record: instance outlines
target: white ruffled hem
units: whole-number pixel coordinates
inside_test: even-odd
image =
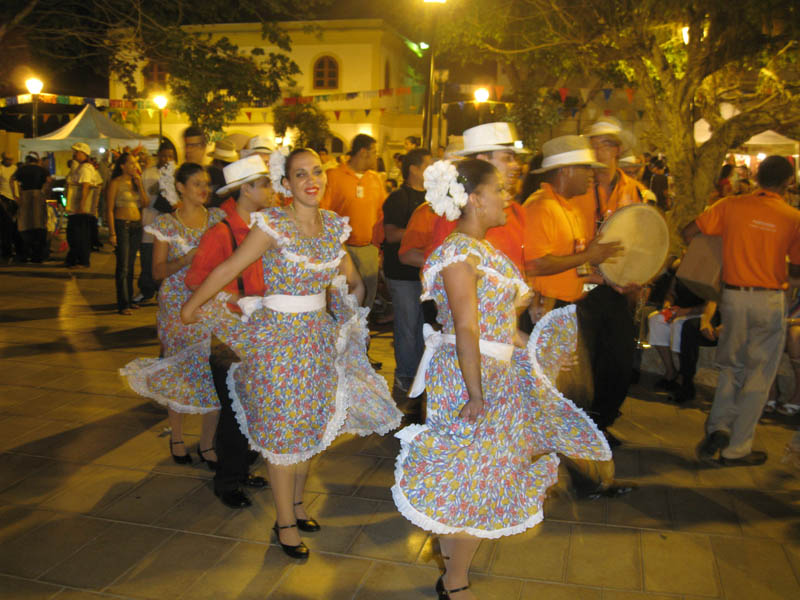
[[[314,271],[321,271],[338,268],[339,264],[346,253],[342,248],[335,259],[322,263],[315,263],[307,256],[292,252],[287,248],[291,243],[291,239],[282,235],[268,224],[266,216],[263,212],[251,213],[251,217],[249,225],[251,229],[254,224],[260,229],[275,240],[278,245],[280,253],[288,260],[302,266],[307,269]],[[351,228],[348,223],[349,217],[340,217],[344,222],[344,233],[339,237],[342,243],[350,237]]]
[[[536,378],[543,383],[549,395],[564,403],[580,415],[586,424],[595,434],[602,444],[604,450],[599,458],[595,456],[577,456],[577,458],[587,458],[593,460],[611,460],[612,453],[605,437],[591,418],[571,400],[563,395],[544,372],[537,358],[536,352],[544,328],[548,326],[550,321],[562,315],[575,316],[576,307],[573,303],[564,307],[552,310],[539,320],[529,338],[527,346],[527,352]]]
[[[182,236],[176,235],[168,236],[152,225],[148,225],[144,227],[144,232],[152,234],[157,240],[167,243],[175,243],[185,255],[196,247],[188,244]]]
[[[205,414],[220,410],[220,405],[209,407],[202,407],[181,403],[150,389],[146,379],[155,365],[161,371],[164,367],[176,364],[180,355],[176,355],[165,358],[143,358],[135,359],[118,370],[119,374],[124,378],[131,389],[141,396],[148,398],[179,413],[186,414]],[[188,347],[184,352],[204,352],[208,356],[210,349],[210,338]]]
[[[403,465],[408,455],[409,444],[422,432],[428,429],[428,425],[410,425],[394,435],[401,440],[401,450],[396,461],[395,470],[395,483],[391,489],[393,499],[398,510],[406,519],[422,529],[441,535],[464,533],[478,538],[493,539],[520,533],[535,526],[543,520],[543,512],[539,510],[521,523],[513,526],[495,530],[486,530],[469,527],[455,527],[442,523],[431,518],[416,509],[410,502],[398,484],[403,478]],[[551,455],[557,465],[559,461],[557,456]]]

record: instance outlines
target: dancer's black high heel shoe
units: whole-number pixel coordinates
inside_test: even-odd
[[[318,531],[322,528],[317,521],[312,518],[306,519],[302,519],[296,518],[297,527],[302,531],[309,532],[314,532]],[[294,506],[302,505],[304,501],[294,502]]]
[[[197,453],[199,458],[201,462],[206,463],[211,471],[216,471],[217,467],[217,461],[210,460],[206,459],[203,455],[208,452],[214,451],[216,449],[213,447],[203,450],[201,450],[198,445]]]
[[[294,546],[285,544],[280,540],[279,530],[282,529],[296,528],[297,524],[293,524],[284,526],[279,526],[276,520],[273,529],[276,535],[278,543],[279,543],[285,553],[290,557],[300,559],[306,559],[309,555],[309,548],[302,542],[298,545]]]
[[[467,585],[459,588],[447,590],[444,586],[443,579],[443,574],[437,581],[435,589],[438,595],[439,600],[449,600],[451,594],[466,590],[471,586]]]
[[[181,456],[175,455],[172,449],[175,445],[182,445],[185,443],[182,441],[173,442],[171,439],[170,442],[170,452],[173,459],[175,463],[183,465],[192,463],[192,458],[188,453]]]

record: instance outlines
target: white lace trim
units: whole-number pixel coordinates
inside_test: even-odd
[[[431,295],[430,290],[432,289],[435,279],[443,269],[455,263],[465,261],[470,256],[475,256],[481,261],[485,258],[475,248],[469,248],[461,254],[455,254],[456,248],[452,246],[446,250],[446,256],[438,263],[431,266],[427,269],[423,271],[423,293],[420,299],[423,301],[431,299]],[[518,300],[525,296],[530,293],[530,288],[522,279],[515,277],[509,277],[492,268],[479,263],[476,268],[485,274],[495,276],[507,286],[515,286]],[[501,252],[493,248],[493,251],[502,255],[503,259],[510,262]]]
[[[403,476],[403,465],[408,455],[409,445],[419,434],[428,429],[428,425],[410,425],[394,435],[401,440],[401,450],[396,460],[395,471],[395,483],[391,488],[393,499],[399,512],[407,519],[415,525],[425,530],[441,535],[463,533],[485,539],[494,539],[520,533],[536,525],[543,520],[543,511],[539,510],[524,521],[514,526],[490,531],[468,527],[455,527],[442,523],[431,518],[416,509],[410,502],[400,487],[399,483]],[[558,457],[554,454],[550,455],[556,466],[560,463]]]
[[[545,373],[538,360],[536,351],[543,333],[544,328],[548,326],[550,321],[560,316],[565,315],[574,317],[576,309],[574,303],[564,307],[552,310],[539,320],[529,338],[526,350],[536,378],[541,381],[550,396],[566,404],[582,417],[589,428],[594,432],[601,442],[604,450],[600,458],[588,457],[593,460],[611,460],[612,453],[605,437],[591,418],[571,400],[563,395]]]
[[[219,402],[215,407],[201,407],[179,403],[172,399],[150,389],[147,380],[148,375],[169,366],[176,364],[184,353],[197,352],[204,353],[207,358],[210,353],[210,337],[198,343],[189,346],[180,353],[167,358],[138,358],[128,363],[118,371],[125,379],[130,388],[141,396],[148,398],[179,413],[188,414],[204,414],[220,410]]]
[[[249,223],[250,229],[255,224],[265,233],[275,240],[281,253],[287,260],[301,265],[308,270],[316,271],[320,271],[338,268],[339,264],[346,253],[344,249],[340,250],[335,259],[322,263],[314,263],[308,256],[291,252],[288,248],[291,243],[291,239],[281,234],[267,223],[266,217],[263,212],[251,213],[251,218]],[[351,229],[348,223],[348,218],[343,216],[344,226],[344,233],[339,237],[342,243],[349,238]]]
[[[186,254],[196,247],[188,244],[184,238],[178,234],[172,235],[167,235],[152,225],[148,225],[144,227],[144,231],[151,234],[160,241],[167,243],[175,243],[182,252]]]

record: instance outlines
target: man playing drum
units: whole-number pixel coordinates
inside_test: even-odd
[[[548,310],[576,302],[580,338],[587,351],[594,382],[594,397],[589,408],[590,415],[611,440],[606,429],[614,420],[627,391],[633,357],[633,323],[623,296],[609,286],[600,285],[584,296],[584,282],[588,280],[577,271],[583,264],[598,265],[622,253],[622,243],[602,243],[594,237],[594,227],[586,224],[575,202],[593,182],[593,170],[604,166],[595,160],[595,155],[585,138],[572,135],[553,139],[543,145],[542,171],[545,180],[541,188],[527,200],[524,206],[526,227],[524,248],[526,273],[536,294],[528,312],[535,324]]]

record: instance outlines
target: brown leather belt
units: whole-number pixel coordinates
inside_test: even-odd
[[[757,286],[738,286],[725,283],[723,288],[727,289],[741,291],[782,291],[782,290],[774,288],[761,287]]]

